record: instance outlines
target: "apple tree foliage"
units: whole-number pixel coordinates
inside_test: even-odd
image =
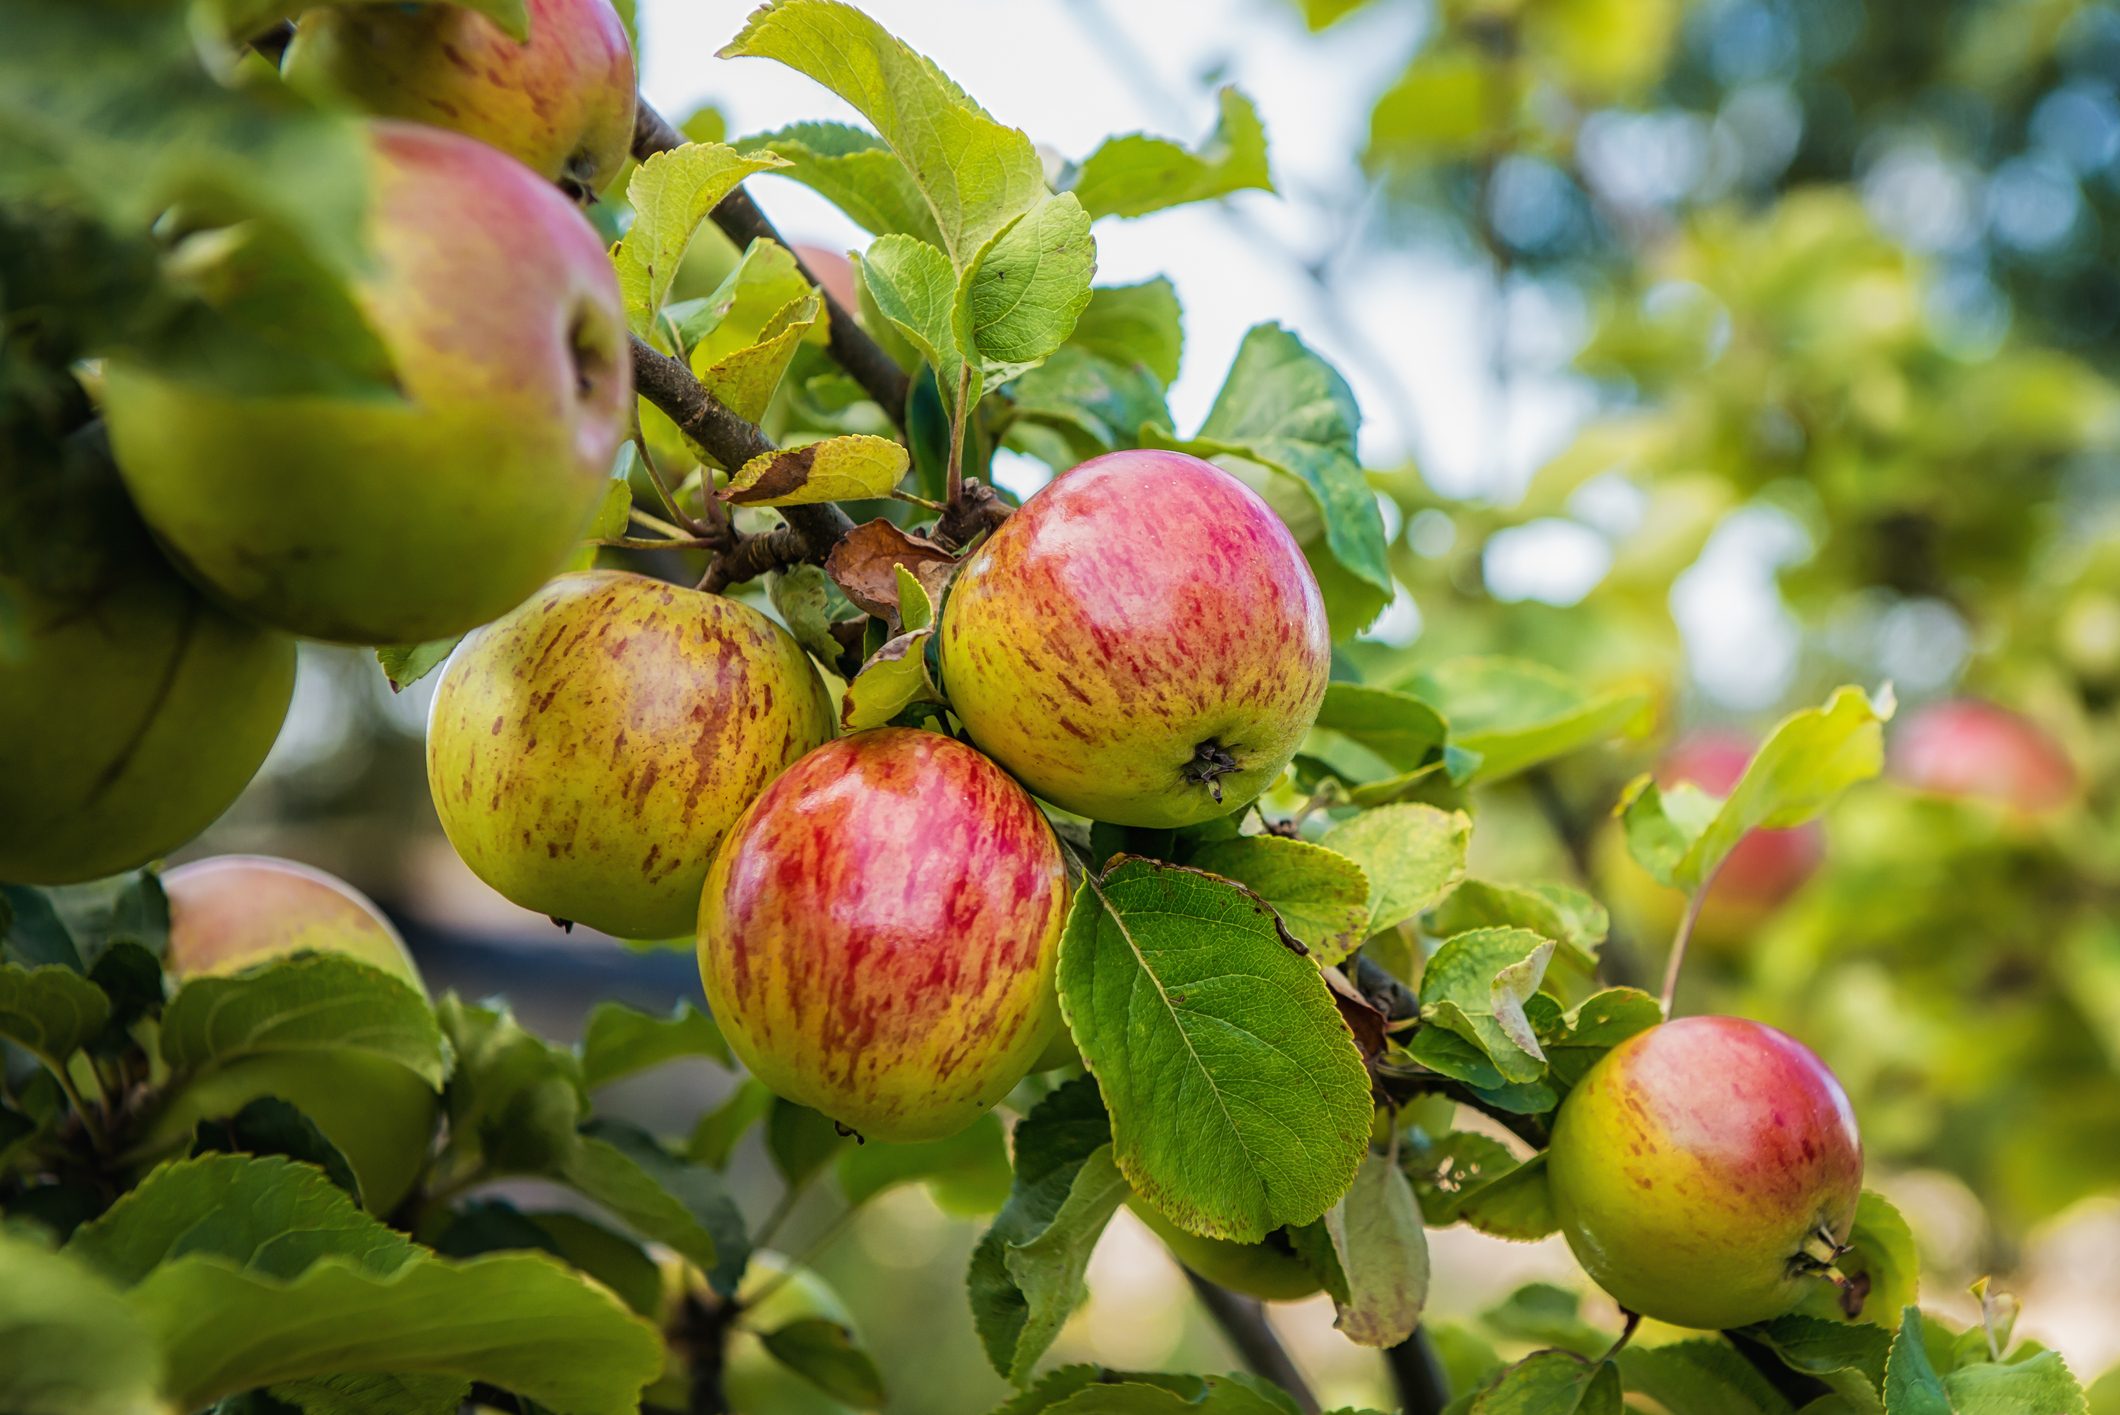
[[[1304,750],[1257,805],[1175,832],[1055,816],[1077,877],[1057,981],[1076,1062],[1035,1075],[965,1132],[931,1143],[858,1145],[747,1079],[685,1136],[654,1135],[598,1111],[606,1086],[684,1058],[735,1064],[711,1016],[600,1004],[573,1047],[536,1036],[497,1001],[434,999],[350,959],[306,956],[176,985],[163,968],[169,908],[153,869],[75,887],[0,886],[0,1408],[25,1414],[452,1412],[468,1403],[564,1414],[721,1408],[724,1346],[737,1333],[844,1407],[884,1405],[879,1367],[840,1319],[814,1313],[751,1331],[764,1233],[724,1182],[735,1144],[758,1128],[791,1194],[829,1183],[852,1208],[909,1183],[986,1223],[965,1277],[970,1321],[1014,1412],[1301,1412],[1309,1394],[1277,1373],[1138,1374],[1048,1360],[1105,1226],[1130,1201],[1197,1238],[1278,1246],[1316,1277],[1349,1341],[1391,1351],[1406,1409],[1480,1412],[2086,1412],[2086,1396],[2057,1355],[2012,1339],[2005,1301],[1964,1332],[1917,1307],[1918,1259],[1907,1223],[1872,1193],[1814,1302],[1751,1328],[1636,1344],[1556,1287],[1528,1286],[1472,1323],[1429,1324],[1428,1229],[1459,1225],[1518,1242],[1557,1230],[1541,1157],[1556,1110],[1607,1050],[1665,1018],[1695,909],[1684,909],[1662,998],[1615,936],[1598,877],[1513,876],[1488,849],[1497,803],[1605,786],[1621,862],[1696,905],[1748,832],[1808,824],[1882,769],[1891,689],[1829,686],[1774,728],[1730,790],[1610,778],[1658,717],[1651,606],[1735,497],[1781,496],[1815,529],[1815,556],[1786,575],[1795,602],[1948,574],[2000,596],[1995,622],[2037,634],[2042,596],[2105,594],[2111,568],[2094,556],[2053,585],[2011,581],[2038,529],[2022,510],[2112,415],[2111,392],[2090,372],[2026,347],[1953,360],[1915,316],[1920,276],[1844,194],[1798,195],[1756,219],[1686,212],[1662,258],[1687,298],[1628,301],[1579,355],[1585,371],[1632,381],[1642,410],[1594,424],[1509,507],[1450,505],[1462,548],[1418,553],[1383,518],[1444,509],[1409,473],[1364,469],[1348,382],[1289,329],[1262,323],[1229,350],[1222,389],[1199,426],[1180,429],[1165,400],[1186,346],[1172,283],[1096,284],[1097,224],[1274,185],[1258,110],[1233,87],[1198,144],[1133,133],[1056,163],[868,16],[830,0],[781,0],[744,21],[721,57],[789,66],[861,115],[733,138],[710,109],[674,129],[643,122],[633,162],[589,212],[609,238],[645,399],[580,564],[675,558],[687,577],[768,603],[822,668],[845,680],[843,726],[951,725],[934,637],[961,550],[1008,511],[988,473],[1003,448],[1063,470],[1099,452],[1165,447],[1216,460],[1258,485],[1300,538],[1343,651]],[[186,357],[236,388],[373,385],[378,348],[342,291],[360,267],[361,154],[354,119],[293,100],[251,43],[283,10],[254,0],[5,0],[0,51],[0,498],[92,416],[93,360],[115,353]],[[1376,107],[1370,162],[1393,182],[1480,165],[1547,115],[1541,83],[1585,105],[1637,97],[1661,70],[1676,7],[1545,0],[1498,49],[1489,17],[1453,17]],[[380,1214],[316,1120],[270,1097],[196,1130],[174,1156],[141,1152],[157,1109],[187,1085],[243,1063],[317,1051],[363,1053],[432,1089],[441,1117],[410,1198]],[[1937,822],[1906,851],[1889,817],[1849,869],[1776,924],[1762,958],[1816,962],[1852,918],[1882,966],[1900,967],[1918,930],[1883,904],[1950,933],[1950,885],[1995,866],[1988,837]],[[1579,487],[1623,465],[1659,528],[1575,611],[1521,610],[1469,590],[1467,548],[1568,507]],[[753,217],[776,180],[806,184],[867,230],[849,312]],[[257,282],[222,287],[166,257],[157,232],[172,216],[251,233]],[[2085,905],[2046,984],[2112,1024],[2113,939]],[[1910,483],[1976,464],[1978,497],[1924,501],[1924,563],[1900,565],[1872,534]],[[1815,1005],[1813,968],[1744,973],[1714,958],[1710,983],[1776,1017]],[[1353,636],[1408,592],[1434,625],[1418,657]],[[2036,1218],[2087,1186],[2040,1172],[1997,1183],[2006,1214]],[[1933,950],[1928,1007],[1979,1007],[1957,951]],[[393,687],[434,670],[450,643],[380,647]],[[1804,429],[1768,459],[1728,451],[1778,416]],[[1886,1130],[1876,1153],[1993,1166]],[[750,233],[716,270],[697,255],[708,225]],[[533,6],[463,0],[512,34],[527,33]],[[32,554],[37,528],[7,517],[0,552]],[[2045,839],[2011,848],[2061,875]],[[1320,27],[1360,5],[1306,5]]]

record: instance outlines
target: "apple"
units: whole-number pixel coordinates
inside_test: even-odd
[[[429,784],[443,830],[471,870],[508,899],[526,908],[626,938],[668,938],[691,932],[711,857],[736,818],[782,770],[833,735],[833,705],[815,667],[785,629],[741,602],[629,573],[591,570],[558,576],[510,614],[467,637],[443,668],[429,713],[427,752]]]
[[[1770,1027],[1744,1019],[1700,1015],[1669,1021],[1625,1040],[1599,1060],[1561,1104],[1547,1154],[1548,1187],[1562,1232],[1585,1271],[1625,1308],[1673,1325],[1710,1329],[1770,1320],[1791,1311],[1817,1283],[1818,1264],[1848,1240],[1862,1186],[1862,1149],[1849,1101],[1835,1077],[1808,1048]]]
[[[820,287],[851,314],[859,310],[858,295],[852,263],[843,252],[814,244],[796,243],[791,249],[815,279]]]
[[[876,1140],[940,1139],[964,1128],[1009,1092],[1042,1054],[1059,1023],[1053,976],[1068,894],[1058,841],[1031,799],[985,756],[941,733],[887,727],[840,739],[809,753],[766,789],[731,831],[713,864],[699,906],[699,958],[705,992],[732,1048],[765,1086]]]
[[[456,134],[397,122],[373,125],[368,233],[374,264],[353,293],[394,362],[398,393],[378,396],[231,390],[189,369],[109,361],[104,406],[121,470],[141,513],[184,570],[244,616],[311,637],[350,643],[412,643],[452,636],[510,609],[560,566],[593,516],[631,413],[631,376],[623,310],[613,269],[593,228],[557,191],[496,151]]]
[[[1133,1196],[1127,1203],[1139,1220],[1164,1242],[1174,1258],[1198,1276],[1221,1287],[1265,1301],[1292,1301],[1320,1292],[1322,1284],[1316,1272],[1298,1257],[1281,1230],[1275,1230],[1261,1243],[1249,1244],[1195,1235],[1173,1225],[1145,1201]]]
[[[14,624],[0,633],[0,735],[8,768],[0,774],[0,881],[39,885],[74,883],[138,867],[188,841],[221,814],[249,782],[274,742],[292,696],[296,655],[293,640],[234,618],[212,605],[170,568],[132,515],[106,462],[84,481],[63,469],[0,507],[0,518],[57,537],[80,516],[95,527],[78,545],[51,539],[29,553],[0,558],[0,595]]]
[[[2045,814],[2066,805],[2075,795],[2078,779],[2073,762],[2063,747],[2031,719],[1991,703],[1968,698],[1934,703],[1915,713],[1894,733],[1889,760],[1893,776],[1915,790],[1936,795],[1992,799],[2026,814]]]
[[[637,98],[634,56],[624,25],[608,0],[527,0],[529,38],[520,44],[476,10],[455,4],[368,4],[314,9],[303,15],[283,59],[282,72],[290,86],[318,100],[341,102],[368,112],[454,130],[498,148],[581,199],[594,196],[617,174],[630,150]]]
[[[359,1181],[365,1206],[377,1214],[389,1213],[407,1196],[426,1163],[439,1112],[438,1096],[420,1076],[392,1061],[366,1052],[345,1050],[266,1054],[245,1057],[201,1074],[168,1097],[134,1153],[156,1160],[185,1148],[200,1120],[227,1118],[262,1096],[278,1097],[299,1109],[345,1157]],[[392,924],[365,896],[328,874],[288,861],[258,856],[224,856],[178,866],[161,876],[171,912],[166,966],[181,987],[188,979],[229,974],[301,952],[337,952],[389,971],[424,993],[423,981]]]
[[[1123,825],[1176,828],[1228,813],[1249,803],[1281,773],[1316,718],[1329,675],[1329,632],[1320,590],[1293,537],[1264,501],[1226,471],[1181,453],[1134,449],[1080,463],[1037,493],[968,558],[945,604],[940,648],[945,690],[971,738],[1039,796],[1075,814]]]

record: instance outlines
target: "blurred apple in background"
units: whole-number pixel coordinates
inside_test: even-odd
[[[1890,774],[1911,789],[1937,795],[1995,800],[2031,815],[2063,807],[2075,794],[2078,773],[2063,747],[2035,721],[1997,705],[1974,699],[1956,699],[1931,704],[1910,715],[1892,736],[1889,758]]]

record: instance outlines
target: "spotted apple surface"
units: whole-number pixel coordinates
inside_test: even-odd
[[[944,611],[941,652],[945,691],[974,741],[1043,799],[1092,819],[1149,827],[1177,827],[1226,814],[1252,801],[1285,767],[1318,714],[1329,672],[1329,632],[1319,588],[1295,541],[1264,501],[1229,474],[1202,460],[1170,451],[1126,451],[1083,462],[1031,498],[970,557],[951,589]]]
[[[886,728],[841,739],[810,753],[773,783],[732,830],[709,875],[699,910],[699,958],[706,994],[733,1049],[765,1085],[872,1138],[898,1141],[937,1138],[959,1131],[1008,1092],[1042,1054],[1059,1022],[1053,977],[1068,891],[1058,842],[1035,804],[981,753],[936,732]]]

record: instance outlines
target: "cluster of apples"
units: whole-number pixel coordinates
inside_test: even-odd
[[[358,644],[414,643],[459,633],[513,607],[560,567],[592,518],[632,411],[631,370],[617,278],[595,229],[554,182],[590,191],[625,160],[636,103],[628,37],[607,0],[530,0],[531,39],[520,45],[473,11],[450,5],[330,8],[305,16],[284,61],[288,84],[367,111],[366,267],[347,292],[388,363],[351,388],[297,372],[226,387],[212,367],[115,355],[105,361],[98,391],[107,439],[86,439],[34,486],[23,520],[63,513],[95,525],[95,552],[58,575],[25,564],[0,567],[21,617],[23,649],[0,663],[0,730],[13,768],[0,783],[0,878],[44,885],[97,877],[143,863],[183,843],[223,811],[263,762],[291,698],[295,636]],[[244,292],[260,233],[241,225],[177,233],[168,259],[205,289]],[[80,711],[50,710],[61,693]]]

